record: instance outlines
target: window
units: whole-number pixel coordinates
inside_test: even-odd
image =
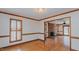
[[[63,34],[64,29],[63,31],[63,25],[59,24],[57,28],[57,34],[59,34],[63,35],[64,33]]]
[[[22,40],[22,21],[21,20],[11,19],[10,22],[10,42],[14,42]]]
[[[69,27],[64,27],[64,35],[68,35],[69,33]]]

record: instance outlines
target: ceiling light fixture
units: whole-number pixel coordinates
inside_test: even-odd
[[[45,8],[36,8],[34,9],[36,13],[40,14],[46,12],[47,9]]]
[[[66,23],[67,22],[63,21],[63,25],[66,25]]]

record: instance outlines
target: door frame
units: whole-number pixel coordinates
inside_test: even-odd
[[[70,47],[69,45],[70,49],[71,52],[71,17],[65,17],[57,19],[46,21],[44,23],[44,43],[45,45],[46,37],[46,32],[45,34],[46,28],[45,30],[46,26],[46,23],[57,20],[62,19],[69,18],[69,32],[68,30],[69,34],[69,38],[70,42],[69,41]],[[63,28],[63,30],[64,30],[64,29]]]

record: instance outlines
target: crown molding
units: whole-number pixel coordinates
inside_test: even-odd
[[[26,18],[32,20],[38,21],[40,20],[30,17],[28,17],[20,15],[10,13],[6,12],[0,11],[0,13],[5,14],[16,16]]]
[[[47,19],[58,16],[70,13],[74,12],[79,11],[79,9],[74,9],[76,10],[66,11],[68,12],[59,13],[59,14],[46,17],[39,20],[40,19],[31,18],[33,17],[28,17],[20,15],[10,13],[6,12],[0,11],[0,13],[11,15],[21,17],[26,18],[31,20],[40,21]]]
[[[56,15],[45,17],[47,18],[40,19],[40,21],[47,19],[58,16],[70,13],[74,12],[79,11],[79,9],[75,9],[75,10],[68,11],[66,12],[60,13]]]

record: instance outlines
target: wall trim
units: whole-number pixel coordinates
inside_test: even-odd
[[[24,16],[11,13],[0,11],[0,13],[5,14],[16,16],[26,18],[32,20],[38,21],[40,20],[30,17],[28,17]]]
[[[29,35],[40,34],[45,34],[43,33],[38,32],[36,33],[25,33],[21,35]]]
[[[77,36],[71,36],[71,38],[79,39],[79,37]]]
[[[11,13],[0,11],[0,13],[5,14],[16,16],[26,18],[31,20],[40,21],[47,19],[58,16],[65,14],[71,13],[74,12],[79,11],[79,9],[74,9],[76,10],[73,10],[61,13],[57,14],[58,15],[49,16],[45,18],[38,20],[40,19],[36,19],[32,17],[28,17],[24,16]]]
[[[71,49],[71,51],[77,51],[79,50]]]
[[[57,34],[57,36],[69,36],[71,35],[63,34]]]
[[[43,33],[38,32],[36,33],[26,33],[22,34],[22,36],[25,35],[29,35],[40,34],[45,34]],[[10,37],[10,35],[0,35],[0,38]]]
[[[1,35],[0,38],[10,37],[10,35]]]
[[[47,18],[40,19],[40,21],[47,19],[54,17],[55,17],[66,14],[74,12],[79,11],[79,9],[75,9],[75,10],[68,11],[66,12],[60,13],[56,15],[45,17]]]

